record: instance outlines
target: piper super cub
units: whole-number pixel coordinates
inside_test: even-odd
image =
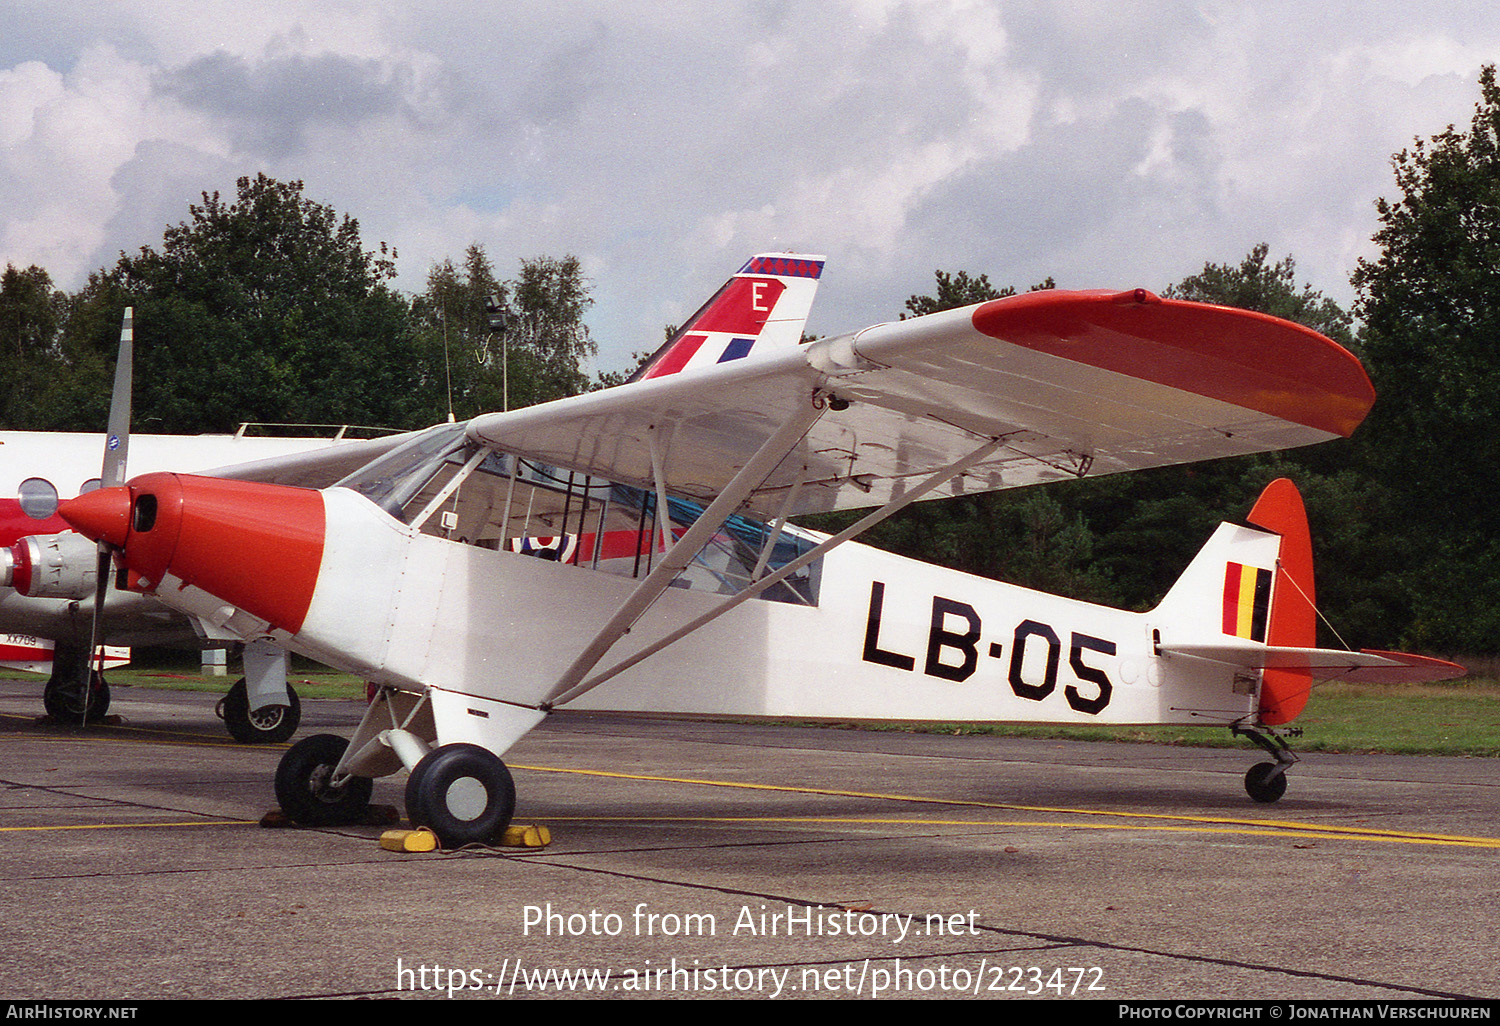
[[[1439,680],[1463,669],[1412,655],[1317,650],[1311,549],[1300,496],[1285,480],[1269,486],[1244,525],[1222,524],[1160,605],[1148,613],[1123,612],[952,572],[849,542],[909,502],[1309,444],[1351,434],[1375,398],[1354,356],[1310,329],[1253,312],[1162,299],[1148,292],[1035,292],[799,344],[824,260],[799,254],[753,256],[626,385],[426,430],[323,490],[168,473],[150,474],[64,502],[60,514],[81,533],[113,549],[132,584],[219,633],[272,643],[369,679],[379,688],[352,740],[317,734],[291,747],[276,771],[275,791],[285,813],[306,825],[360,818],[375,778],[407,769],[406,812],[449,847],[495,839],[514,813],[515,787],[501,756],[557,707],[810,717],[1128,724],[1220,724],[1261,744],[1274,758],[1249,770],[1245,787],[1259,802],[1279,799],[1293,756],[1278,728],[1299,714],[1313,679]],[[831,537],[793,527],[796,515],[865,507],[874,511]],[[319,452],[288,459],[316,465]]]

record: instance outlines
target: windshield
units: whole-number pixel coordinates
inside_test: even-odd
[[[338,486],[356,491],[392,515],[405,521],[402,511],[440,469],[465,447],[465,424],[443,424],[422,432],[411,440],[338,482]]]

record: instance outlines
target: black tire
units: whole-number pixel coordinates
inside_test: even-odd
[[[232,686],[221,704],[220,711],[229,734],[237,741],[244,744],[281,743],[290,739],[300,723],[300,699],[289,683],[286,689],[290,704],[266,707],[253,713],[249,708],[247,681],[242,677]]]
[[[342,787],[330,786],[331,776],[348,745],[347,739],[327,734],[318,734],[306,738],[291,747],[280,760],[275,777],[275,793],[282,811],[294,821],[305,826],[327,826],[353,823],[362,820],[369,805],[373,783],[368,777],[349,777]]]
[[[1252,766],[1246,773],[1244,783],[1246,791],[1253,800],[1263,803],[1274,803],[1284,795],[1287,785],[1285,772],[1277,772],[1277,763],[1264,762]]]
[[[82,687],[77,680],[60,680],[54,677],[45,684],[43,698],[44,708],[49,717],[58,722],[70,724],[81,724],[85,722],[85,706]],[[99,671],[92,671],[89,677],[91,681],[86,713],[88,724],[102,721],[108,713],[111,697],[109,686]]]
[[[469,844],[490,844],[499,838],[511,821],[515,806],[515,787],[509,770],[496,755],[477,745],[460,743],[442,746],[429,753],[411,771],[405,794],[408,817],[414,827],[426,826],[434,832],[444,848],[457,848]]]

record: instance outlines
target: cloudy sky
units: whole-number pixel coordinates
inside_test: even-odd
[[[908,294],[931,291],[934,269],[965,270],[1023,288],[1050,275],[1064,288],[1163,287],[1212,263],[1236,263],[1259,241],[1296,258],[1301,279],[1346,304],[1355,260],[1372,254],[1375,198],[1394,195],[1391,153],[1472,116],[1480,65],[1500,61],[1500,25],[1491,2],[1437,0],[1354,3],[1074,0],[656,0],[652,3],[448,0],[0,0],[0,264],[42,265],[69,291],[127,250],[156,245],[205,190],[232,196],[237,177],[258,172],[306,182],[306,195],[359,219],[366,247],[395,246],[402,289],[420,291],[430,265],[481,242],[504,277],[526,256],[577,254],[592,282],[597,304],[589,320],[604,369],[622,368],[757,250],[823,253],[829,262],[810,330],[826,334],[896,317]]]

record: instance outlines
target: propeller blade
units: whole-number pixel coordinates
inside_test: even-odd
[[[93,693],[93,677],[97,661],[98,671],[102,674],[102,662],[99,651],[100,624],[112,562],[112,549],[107,543],[99,542],[96,570],[97,577],[88,656],[82,682],[82,722],[85,726],[89,721],[89,708]]]
[[[116,487],[125,484],[132,406],[133,352],[133,307],[126,307],[123,316],[101,472],[101,488]],[[100,541],[97,550],[97,576],[88,655],[82,682],[82,722],[87,725],[96,661],[102,674],[102,662],[99,651],[102,614],[107,592],[112,560],[112,549],[108,543]]]
[[[101,487],[107,488],[124,484],[131,423],[133,363],[133,307],[127,307],[124,312],[114,379],[101,476]]]

